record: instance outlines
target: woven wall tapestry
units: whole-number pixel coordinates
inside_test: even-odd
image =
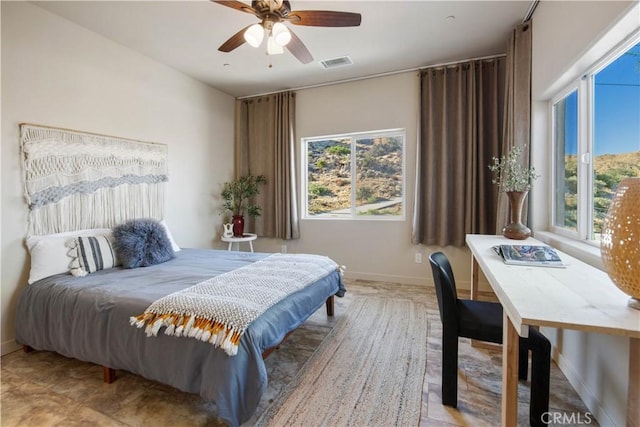
[[[20,124],[21,143],[26,201],[29,207],[28,235],[39,235],[90,228],[112,227],[131,218],[147,218],[164,219],[164,186],[168,180],[167,145],[28,124]]]

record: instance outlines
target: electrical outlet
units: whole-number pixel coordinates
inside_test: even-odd
[[[282,244],[281,247],[281,253],[287,253],[287,246],[286,244]]]
[[[419,263],[418,264],[422,263],[422,253],[418,252],[416,252],[415,255],[415,263]]]

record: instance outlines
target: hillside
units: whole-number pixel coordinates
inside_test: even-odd
[[[640,151],[635,151],[637,152],[618,154],[606,154],[595,157],[594,166],[595,173],[610,173],[613,171],[627,171],[630,173],[626,176],[640,176]]]
[[[401,203],[396,201],[402,197],[402,144],[394,138],[373,138],[371,139],[358,139],[355,144],[357,156],[356,161],[356,204],[359,214],[367,215],[386,214],[401,214]],[[308,208],[310,214],[328,213],[351,208],[351,145],[349,140],[325,140],[308,143],[308,168],[307,173],[309,201]]]
[[[640,151],[635,152],[618,154],[607,154],[596,156],[593,161],[593,167],[595,176],[593,198],[593,230],[596,235],[600,232],[612,198],[620,181],[627,177],[640,177]],[[568,154],[565,158],[565,164],[564,225],[570,228],[576,228],[577,216],[578,191],[577,186],[577,156]]]

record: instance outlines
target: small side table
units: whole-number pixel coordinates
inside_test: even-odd
[[[224,242],[228,242],[228,251],[231,251],[234,243],[236,243],[237,250],[240,251],[240,242],[249,242],[251,252],[254,252],[253,246],[252,242],[257,239],[257,235],[252,233],[244,233],[242,237],[226,237],[222,236],[221,239]]]

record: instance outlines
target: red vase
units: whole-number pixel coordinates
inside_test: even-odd
[[[244,229],[244,217],[240,215],[241,216],[237,216],[235,214],[232,218],[233,230],[233,236],[236,237],[243,237]]]

